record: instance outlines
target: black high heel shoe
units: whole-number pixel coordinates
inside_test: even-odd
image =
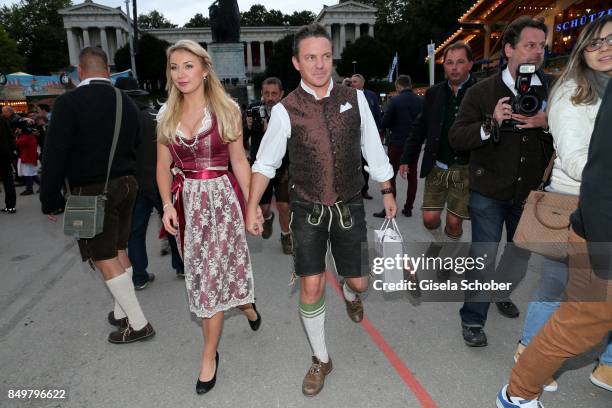
[[[204,394],[208,392],[215,386],[216,382],[216,378],[219,365],[219,354],[220,353],[216,352],[215,360],[216,362],[215,372],[213,377],[211,380],[204,382],[200,381],[198,376],[196,387],[196,393],[202,395],[200,394]]]
[[[261,316],[257,310],[255,303],[252,303],[252,306],[255,312],[256,312],[257,318],[255,321],[252,321],[247,318],[248,322],[250,326],[253,331],[257,331],[259,328],[261,324],[262,319]]]

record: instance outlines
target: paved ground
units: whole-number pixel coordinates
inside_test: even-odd
[[[111,328],[105,320],[112,303],[99,275],[80,262],[75,244],[62,235],[60,225],[50,223],[39,212],[38,196],[20,197],[16,216],[0,214],[0,389],[0,407],[28,406],[71,407],[353,407],[493,407],[496,392],[507,380],[512,364],[512,356],[522,328],[522,318],[510,320],[492,310],[486,327],[490,346],[474,350],[463,345],[458,315],[459,303],[419,303],[404,293],[390,296],[371,291],[365,301],[367,318],[361,326],[351,322],[345,314],[344,305],[331,285],[327,285],[327,343],[335,368],[319,397],[309,399],[301,396],[301,379],[309,366],[310,352],[297,312],[298,286],[288,286],[291,270],[291,258],[281,253],[277,224],[271,240],[250,239],[254,267],[257,303],[264,320],[260,331],[253,333],[242,315],[228,312],[220,348],[221,359],[217,385],[212,393],[199,398],[194,391],[202,340],[199,327],[186,308],[184,282],[175,278],[168,257],[160,257],[155,233],[159,224],[153,219],[150,234],[150,271],[157,274],[156,282],[138,295],[146,315],[158,332],[152,341],[123,346],[112,345],[105,340]],[[559,392],[544,395],[545,407],[611,408],[612,394],[590,384],[588,377],[598,351],[593,351],[566,364],[559,380]],[[7,392],[9,388],[68,389],[69,400],[52,402],[8,400]],[[417,210],[413,218],[398,217],[398,223],[408,241],[428,241]],[[540,262],[533,258],[529,274],[513,298],[524,313],[529,292],[537,278]],[[373,184],[374,201],[365,202],[370,229],[379,224],[370,214],[380,209],[380,198]],[[465,235],[469,238],[469,223]]]

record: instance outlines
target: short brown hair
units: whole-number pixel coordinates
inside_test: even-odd
[[[262,83],[262,87],[266,85],[277,85],[280,91],[281,90],[282,92],[283,88],[282,82],[279,78],[275,77],[267,77]]]
[[[515,48],[520,39],[521,34],[524,29],[529,27],[543,31],[546,36],[548,32],[548,28],[542,20],[533,18],[529,16],[521,16],[510,23],[505,30],[502,39],[502,54],[507,58],[504,51],[506,44],[510,44],[514,48]]]
[[[303,40],[307,38],[314,37],[319,37],[326,38],[331,43],[333,48],[333,43],[330,36],[325,27],[318,23],[313,23],[303,27],[295,34],[293,44],[293,56],[298,58],[299,52],[299,43]]]
[[[410,89],[412,88],[412,84],[411,77],[408,75],[402,74],[404,75],[399,75],[395,82],[395,84],[405,89]]]
[[[79,65],[83,71],[92,71],[96,72],[108,70],[108,59],[106,53],[99,47],[90,46],[84,48],[79,54]]]
[[[447,47],[444,51],[443,56],[443,60],[446,60],[447,55],[449,51],[453,50],[458,50],[462,49],[465,50],[466,56],[468,60],[469,61],[473,61],[473,53],[471,47],[466,43],[462,41],[456,41]]]

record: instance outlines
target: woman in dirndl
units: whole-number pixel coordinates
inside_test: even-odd
[[[188,40],[181,40],[167,49],[167,83],[168,99],[158,115],[157,180],[163,204],[163,223],[166,230],[175,236],[185,265],[185,279],[190,311],[202,320],[204,345],[196,387],[197,394],[204,394],[214,387],[219,363],[218,345],[223,325],[225,311],[237,306],[245,314],[252,330],[257,330],[262,320],[254,305],[253,277],[249,251],[247,246],[243,215],[244,197],[249,196],[250,168],[243,149],[241,115],[238,105],[228,96],[213,70],[210,56],[198,43]],[[230,162],[233,174],[227,170]]]

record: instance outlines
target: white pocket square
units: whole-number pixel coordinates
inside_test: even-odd
[[[346,103],[340,106],[340,113],[342,113],[352,108],[352,105],[348,102],[346,102]]]

